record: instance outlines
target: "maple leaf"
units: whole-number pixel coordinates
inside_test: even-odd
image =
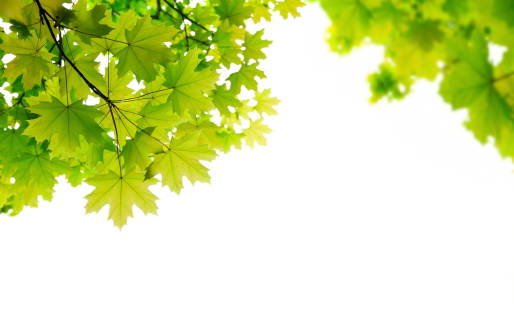
[[[249,127],[243,130],[243,134],[245,135],[245,142],[250,148],[254,148],[254,144],[257,143],[262,146],[265,146],[267,141],[266,137],[264,135],[272,132],[268,125],[262,124],[262,118],[260,118],[251,122]]]
[[[222,129],[220,126],[211,121],[210,117],[205,117],[201,118],[196,118],[190,121],[180,124],[177,128],[176,132],[174,132],[174,137],[177,138],[183,137],[186,134],[198,131],[201,133],[197,143],[202,144],[207,144],[211,149],[215,149],[222,150],[224,146],[220,136],[218,134]]]
[[[167,186],[174,192],[179,193],[183,187],[183,177],[185,177],[193,184],[198,181],[208,183],[210,179],[207,168],[201,164],[200,160],[211,161],[218,155],[206,145],[197,143],[201,133],[198,131],[186,135],[178,139],[173,139],[165,153],[156,154],[153,161],[148,168],[145,177],[147,179],[151,179],[157,174],[162,174],[162,184]]]
[[[241,106],[242,102],[235,96],[223,86],[219,86],[214,90],[212,92],[212,101],[216,107],[220,112],[221,115],[227,115],[231,113],[230,108],[237,108]]]
[[[441,84],[440,92],[444,99],[452,105],[454,109],[468,107],[470,118],[466,126],[474,133],[477,139],[485,143],[489,135],[499,139],[502,132],[502,124],[512,121],[510,117],[511,111],[509,106],[493,85],[494,80],[492,67],[488,61],[487,48],[484,47],[485,39],[480,33],[475,32],[471,41],[459,40],[454,41],[454,54],[458,55],[460,59],[453,67],[451,73],[447,74]]]
[[[444,34],[441,29],[439,21],[426,21],[420,23],[416,22],[409,25],[409,27],[404,36],[396,39],[391,45],[391,54],[396,64],[402,64],[396,68],[397,75],[401,76],[416,75],[420,77],[425,77],[429,79],[434,79],[438,72],[437,61],[441,59],[440,49],[441,43],[444,38]]]
[[[254,23],[258,23],[262,20],[269,21],[267,22],[271,21],[271,13],[268,6],[264,4],[257,4],[254,9],[254,13],[253,14],[252,19]]]
[[[18,129],[7,129],[0,132],[0,164],[4,164],[7,166],[9,164],[5,162],[20,156],[21,154],[30,150],[27,146],[30,137],[23,135],[23,131]],[[6,172],[6,169],[2,170]]]
[[[145,82],[145,88],[140,91],[142,97],[149,100],[149,103],[153,105],[160,104],[164,104],[168,103],[168,99],[170,94],[172,93],[173,89],[164,86],[165,79],[162,75],[164,73],[164,69],[161,69],[161,75],[157,77],[155,81],[149,82]]]
[[[126,43],[125,34],[126,31],[132,30],[138,21],[137,17],[133,10],[129,10],[129,11],[122,13],[119,17],[114,27],[110,33],[102,38],[92,38],[90,41],[91,45],[89,50],[93,52],[114,52],[124,47],[125,43]]]
[[[301,1],[299,0],[285,0],[283,1],[277,2],[276,7],[280,14],[286,20],[289,14],[293,17],[298,17],[301,15],[300,14],[297,9],[306,5]]]
[[[220,75],[208,69],[196,72],[195,70],[202,61],[198,58],[199,52],[198,48],[190,51],[182,58],[175,63],[167,66],[163,76],[167,79],[163,85],[169,88],[174,88],[168,98],[172,103],[174,112],[181,115],[189,110],[195,113],[199,114],[203,111],[213,110],[214,106],[210,98],[204,95],[205,91],[214,89],[214,85]]]
[[[238,95],[241,91],[242,85],[251,90],[257,90],[258,84],[256,77],[262,78],[266,78],[264,72],[258,69],[257,70],[258,63],[254,63],[250,65],[245,64],[241,66],[240,70],[231,74],[227,80],[231,82],[230,91]]]
[[[24,191],[24,197],[23,201],[30,206],[36,206],[38,196],[41,195],[44,200],[51,200],[54,191],[53,188],[57,181],[55,177],[72,171],[68,164],[56,158],[50,158],[48,152],[42,151],[36,147],[31,151],[25,152],[19,157],[15,159],[10,163],[17,169],[13,176],[16,180],[17,186],[25,186],[31,190]]]
[[[213,52],[216,61],[218,61],[227,68],[229,68],[231,64],[241,64],[242,60],[239,56],[241,52],[241,46],[237,43],[238,37],[237,38],[238,27],[226,24],[221,26],[218,30],[213,36],[214,48]]]
[[[80,136],[83,136],[87,142],[101,145],[105,144],[104,139],[101,134],[105,131],[98,124],[94,118],[104,115],[94,107],[83,104],[82,100],[75,101],[67,105],[56,98],[52,96],[52,102],[45,101],[29,107],[30,111],[40,115],[40,117],[29,121],[29,126],[25,132],[26,135],[33,136],[39,141],[50,140],[50,149],[58,151],[61,149],[65,152],[70,155],[74,154],[77,149],[81,147],[81,143]],[[58,140],[52,140],[55,134]]]
[[[271,92],[271,89],[266,89],[261,92],[257,92],[255,98],[254,98],[257,103],[254,108],[261,116],[265,113],[269,115],[276,115],[277,113],[274,107],[281,103],[278,98],[270,96]]]
[[[273,42],[266,40],[262,40],[262,36],[264,33],[264,29],[262,29],[253,34],[246,32],[245,39],[243,45],[246,48],[243,52],[244,60],[247,62],[252,59],[256,60],[265,59],[266,57],[262,49],[269,46]]]
[[[346,52],[353,46],[358,44],[362,38],[364,38],[369,29],[372,15],[369,9],[366,5],[366,1],[356,0],[320,0],[321,5],[332,21],[333,25],[330,31],[330,42],[335,50]]]
[[[113,54],[120,60],[117,67],[121,76],[131,70],[138,80],[153,81],[157,77],[158,73],[153,66],[149,66],[148,63],[155,63],[164,66],[176,58],[171,48],[165,47],[164,42],[169,42],[178,30],[173,27],[167,27],[162,23],[156,26],[151,24],[151,18],[148,14],[138,21],[132,30],[126,30],[125,35],[125,40],[122,47],[113,51]]]
[[[126,224],[129,217],[133,217],[132,210],[133,205],[137,206],[146,214],[157,214],[157,206],[155,202],[158,198],[147,188],[158,181],[154,179],[144,180],[144,174],[135,172],[133,169],[122,175],[110,171],[106,174],[87,179],[86,183],[96,188],[84,198],[88,199],[85,208],[87,213],[98,212],[104,205],[109,205],[109,219],[113,220],[115,226],[121,229]]]
[[[242,133],[237,133],[232,129],[224,129],[224,130],[217,133],[217,134],[220,138],[222,143],[222,151],[226,153],[228,153],[232,148],[241,149],[242,147],[242,140],[244,139],[245,135]]]
[[[84,43],[90,44],[91,37],[97,37],[106,35],[114,29],[105,24],[100,23],[105,17],[106,5],[97,5],[90,10],[87,9],[87,0],[79,0],[73,7],[75,15],[74,19],[73,19],[68,27],[78,32],[78,35]]]
[[[149,103],[138,113],[141,117],[137,122],[140,128],[144,128],[151,127],[156,129],[154,136],[163,140],[167,140],[167,134],[168,130],[172,130],[174,128],[183,121],[178,115],[174,114],[170,104],[164,104],[153,106]]]
[[[109,173],[109,171],[113,171],[119,173],[121,162],[122,156],[121,158],[119,151],[103,150],[102,153],[101,161],[95,168],[96,174],[100,174],[98,175]]]
[[[4,42],[0,44],[0,48],[7,53],[13,54],[17,57],[7,65],[8,66],[4,74],[5,77],[15,78],[23,74],[22,82],[25,89],[28,90],[32,88],[35,84],[41,85],[41,82],[44,77],[50,76],[53,65],[51,61],[52,56],[44,47],[47,42],[45,39],[41,39],[36,36],[32,36],[21,41],[12,37],[7,38]]]
[[[126,169],[130,169],[136,165],[143,171],[152,161],[149,155],[163,152],[163,145],[153,135],[153,130],[156,128],[147,128],[142,131],[138,131],[133,139],[127,140],[120,155],[124,158],[124,163],[123,167]]]
[[[253,11],[253,6],[245,6],[245,0],[219,0],[219,6],[215,6],[215,12],[219,15],[221,20],[227,20],[230,24],[238,26],[245,26],[245,20],[249,18]]]
[[[106,68],[106,74],[104,78],[105,83],[100,85],[106,87],[107,91],[107,96],[113,100],[122,100],[128,96],[132,97],[134,90],[129,87],[128,86],[133,79],[132,75],[126,73],[120,77],[113,61],[111,61]]]

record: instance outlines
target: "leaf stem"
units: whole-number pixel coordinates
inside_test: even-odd
[[[493,84],[497,82],[508,78],[513,75],[514,75],[514,71],[512,72],[510,72],[503,75],[499,77],[495,78],[492,79],[491,82]]]

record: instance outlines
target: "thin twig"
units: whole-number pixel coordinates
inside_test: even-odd
[[[104,100],[109,104],[112,103],[107,96],[100,91],[95,85],[91,83],[77,67],[68,57],[65,53],[62,47],[58,41],[52,29],[52,26],[47,16],[51,16],[42,6],[39,0],[35,0],[35,1],[39,8],[40,14],[42,18],[46,24],[52,38],[56,44],[59,50],[63,57],[72,67],[90,88],[92,91]]]
[[[211,34],[215,34],[213,32],[199,23],[189,17],[184,13],[182,11],[176,2],[175,0],[175,2],[178,8],[175,8],[173,4],[172,4],[167,0],[163,0],[170,8],[178,13],[178,14],[182,16],[182,18],[188,20],[188,21],[204,30],[211,33]]]

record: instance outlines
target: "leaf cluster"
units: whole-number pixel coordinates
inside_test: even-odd
[[[514,3],[509,0],[319,0],[332,22],[329,32],[329,42],[332,49],[343,54],[362,44],[371,43],[384,46],[384,62],[380,65],[379,70],[368,77],[373,95],[371,99],[374,103],[382,98],[401,99],[408,93],[413,82],[419,79],[433,80],[441,77],[440,94],[454,109],[468,109],[469,117],[465,125],[481,143],[493,141],[503,157],[514,158],[514,20]],[[493,61],[488,53],[491,46],[500,46],[506,50],[499,62]]]
[[[188,0],[15,0],[0,2],[0,17],[8,28],[0,35],[0,82],[4,89],[0,96],[0,211],[14,216],[26,206],[37,207],[39,197],[51,201],[57,177],[64,175],[74,187],[84,182],[95,187],[87,197],[86,212],[95,212],[109,204],[109,217],[119,229],[125,225],[135,204],[145,213],[157,213],[156,198],[148,186],[159,183],[180,194],[185,177],[189,182],[209,182],[210,177],[204,162],[214,160],[219,153],[267,142],[263,135],[271,131],[263,122],[266,116],[274,115],[278,99],[271,97],[271,90],[260,88],[259,81],[266,77],[258,65],[266,57],[263,51],[271,42],[263,38],[264,30],[252,32],[247,29],[247,23],[271,19],[271,11],[277,11],[284,17],[298,15],[297,8],[303,4],[293,0],[212,0],[194,4]]]

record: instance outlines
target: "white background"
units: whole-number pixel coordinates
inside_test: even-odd
[[[344,58],[331,54],[323,40],[328,21],[316,5],[303,9],[303,18],[268,24],[266,37],[274,41],[263,68],[270,79],[265,82],[281,100],[280,115],[267,122],[274,128],[267,147],[230,153],[211,163],[212,184],[189,185],[179,197],[159,189],[159,217],[137,214],[121,232],[107,220],[107,211],[84,216],[84,198],[91,188],[59,185],[53,203],[42,203],[39,209],[27,209],[15,218],[0,216],[0,332],[107,332],[221,332],[225,333],[412,332],[514,332],[514,177],[512,163],[501,159],[493,147],[480,145],[461,125],[466,112],[454,112],[438,97],[436,84],[421,81],[405,101],[370,106],[366,75],[375,69],[382,56],[378,48],[363,48]]]

